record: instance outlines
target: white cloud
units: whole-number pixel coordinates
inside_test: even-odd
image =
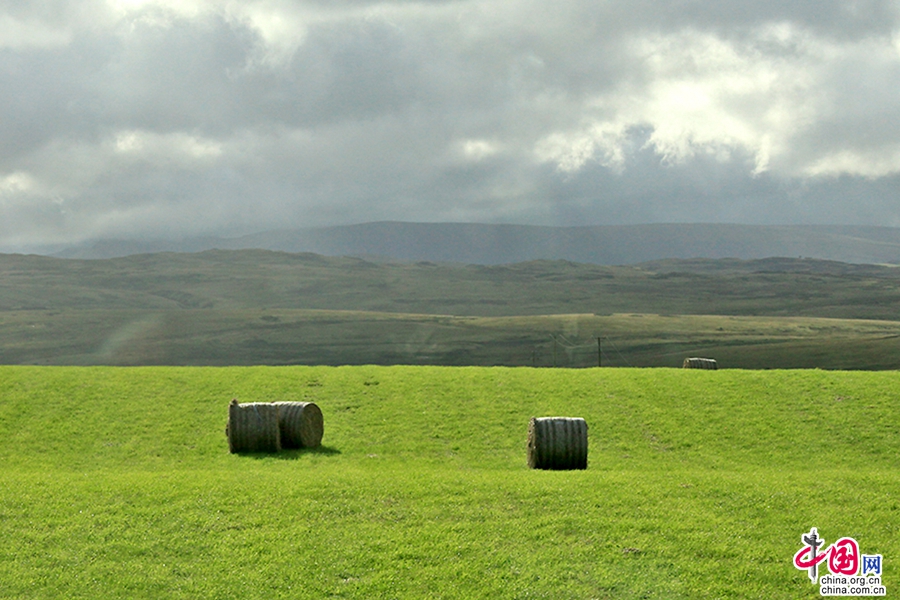
[[[469,139],[461,142],[460,147],[461,153],[464,159],[471,161],[478,162],[495,155],[500,151],[499,145],[495,142],[482,139]]]
[[[818,95],[814,54],[806,50],[795,56],[765,54],[761,45],[774,43],[781,48],[802,46],[806,41],[803,34],[783,25],[765,28],[743,43],[723,39],[713,34],[691,31],[638,37],[629,44],[632,55],[641,59],[642,72],[624,80],[614,89],[591,98],[583,107],[583,118],[589,123],[573,131],[551,133],[537,144],[536,153],[540,159],[556,162],[561,170],[569,172],[579,169],[590,159],[615,169],[625,168],[627,131],[635,127],[649,127],[652,132],[646,144],[657,152],[665,163],[683,163],[700,154],[713,156],[722,161],[730,160],[735,150],[754,156],[753,172],[760,173],[770,169],[785,170],[778,162],[789,150],[791,140],[815,123]]]
[[[0,178],[0,198],[9,197],[30,193],[37,187],[36,182],[30,174],[21,171],[9,174]]]
[[[72,32],[63,27],[55,27],[42,22],[36,19],[28,20],[17,19],[11,15],[0,13],[0,49],[23,50],[29,49],[54,48],[65,46],[72,41]]]
[[[134,160],[142,160],[158,163],[176,163],[186,167],[184,161],[207,161],[216,159],[223,154],[222,144],[217,141],[181,132],[158,134],[154,132],[141,130],[128,130],[119,132],[115,135],[113,144],[116,154]]]
[[[836,85],[850,86],[855,73],[844,72],[848,64],[864,61],[889,77],[900,69],[900,60],[891,48],[894,41],[880,38],[840,43],[816,38],[808,32],[785,23],[762,26],[746,38],[734,40],[692,30],[638,37],[629,44],[632,55],[641,58],[642,72],[622,80],[614,89],[585,101],[579,118],[587,123],[573,130],[552,132],[534,146],[538,159],[554,162],[561,171],[575,172],[590,160],[618,170],[626,166],[626,132],[632,127],[649,127],[652,131],[647,143],[668,164],[683,163],[703,154],[728,162],[736,152],[753,158],[752,173],[772,172],[789,178],[837,174],[881,176],[900,172],[900,163],[876,148],[857,153],[841,146],[850,140],[838,138],[814,148],[804,140],[819,136],[824,121],[849,118],[852,105],[840,105],[843,93]],[[888,105],[881,107],[896,114],[900,105]]]
[[[314,11],[306,10],[296,3],[276,2],[229,2],[224,9],[227,18],[234,22],[245,24],[259,35],[260,43],[253,51],[247,67],[283,68],[287,66],[297,50],[305,41],[308,28],[318,20]]]
[[[572,173],[581,169],[587,162],[592,160],[616,172],[621,172],[625,163],[625,141],[627,124],[622,123],[597,121],[582,129],[568,132],[555,132],[540,140],[535,147],[535,156],[539,161],[556,163],[558,170],[565,173]]]
[[[811,177],[834,177],[844,175],[851,175],[874,179],[900,173],[900,143],[884,148],[879,148],[864,150],[843,150],[828,154],[809,164],[805,169],[805,174]]]

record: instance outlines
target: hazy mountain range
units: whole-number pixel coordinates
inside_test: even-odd
[[[389,260],[447,262],[490,265],[512,263],[538,259],[562,259],[575,262],[608,265],[623,265],[670,258],[725,258],[756,259],[772,257],[805,257],[853,263],[900,264],[900,228],[863,226],[794,225],[780,226],[721,224],[663,224],[563,227],[496,224],[448,223],[375,222],[356,225],[271,231],[233,238],[193,238],[176,241],[166,240],[133,241],[103,240],[43,253],[66,258],[108,258],[165,251],[194,252],[210,249],[263,249],[290,252],[311,252],[328,256],[356,256]]]

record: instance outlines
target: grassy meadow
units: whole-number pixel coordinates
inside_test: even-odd
[[[276,365],[407,364],[412,365],[577,367],[611,366],[622,367],[679,367],[687,356],[715,357],[722,367],[756,369],[815,368],[880,370],[900,368],[900,321],[798,317],[751,317],[713,315],[585,314],[485,317],[326,310],[141,310],[35,311],[0,311],[0,363],[50,365]]]
[[[554,598],[749,598],[818,598],[818,588],[790,563],[801,535],[815,525],[828,544],[843,536],[855,537],[863,553],[884,555],[888,596],[900,585],[891,565],[900,554],[900,410],[896,397],[900,376],[893,372],[776,371],[649,369],[560,369],[398,366],[290,367],[0,367],[0,596],[4,598]],[[229,400],[315,400],[326,417],[322,448],[265,455],[229,455],[224,432]],[[586,471],[548,472],[527,469],[524,445],[529,417],[582,416],[589,423],[589,465]]]

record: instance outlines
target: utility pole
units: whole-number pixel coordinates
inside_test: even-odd
[[[598,367],[602,367],[602,354],[601,337],[597,337],[598,347]]]

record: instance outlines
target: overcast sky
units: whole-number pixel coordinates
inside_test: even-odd
[[[268,229],[343,224],[383,220],[528,223],[560,225],[668,222],[813,223],[900,225],[900,2],[868,0],[717,0],[435,1],[410,2],[243,0],[0,0],[0,247],[104,238],[242,234]]]

